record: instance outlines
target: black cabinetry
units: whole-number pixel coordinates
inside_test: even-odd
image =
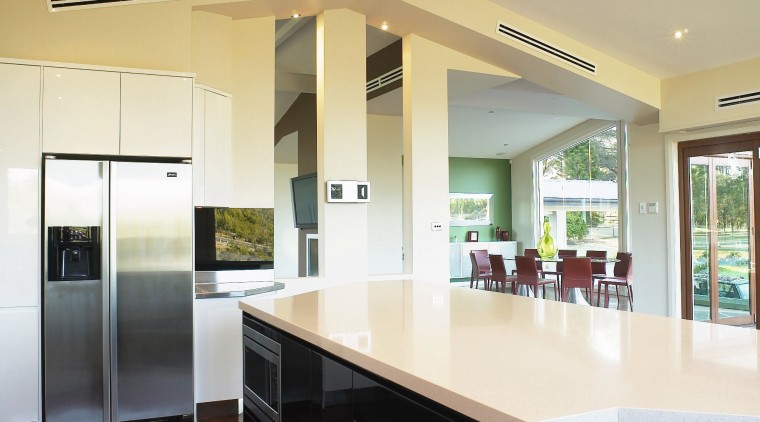
[[[438,421],[469,421],[473,420],[433,401],[340,359],[315,346],[302,341],[245,314],[243,318],[244,346],[244,391],[245,421],[280,422],[317,421],[321,422]]]

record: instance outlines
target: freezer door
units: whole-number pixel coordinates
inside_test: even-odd
[[[108,338],[101,329],[106,325],[108,300],[106,274],[95,274],[90,277],[71,278],[64,280],[55,276],[56,268],[50,268],[50,263],[56,261],[54,253],[63,256],[75,246],[57,241],[53,235],[57,228],[98,228],[104,225],[104,197],[107,164],[95,161],[57,160],[46,159],[44,166],[44,220],[45,252],[43,283],[43,332],[44,374],[43,383],[45,420],[51,422],[103,421],[108,412],[108,371]],[[94,230],[98,237],[107,235],[101,230]],[[97,238],[100,245],[106,240]]]
[[[193,386],[193,299],[194,289],[192,275],[192,201],[191,166],[187,164],[112,162],[111,168],[111,281],[113,321],[112,332],[112,367],[115,383],[112,387],[113,421],[128,421],[194,413]]]

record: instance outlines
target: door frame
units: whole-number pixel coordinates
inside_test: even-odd
[[[756,189],[760,189],[760,132],[733,135],[682,142],[678,143],[678,177],[680,224],[679,231],[681,246],[681,305],[683,318],[693,320],[693,286],[692,282],[691,225],[690,179],[685,170],[689,168],[689,158],[693,156],[717,154],[741,150],[752,151],[753,173],[751,185]],[[760,244],[760,234],[757,229],[760,218],[760,196],[751,191],[750,196],[755,211],[750,236],[755,265],[760,255],[756,246]],[[755,327],[760,330],[760,323],[757,318],[758,302],[760,298],[760,291],[757,287],[756,267],[752,267],[750,278],[755,278],[755,283],[750,283],[750,311]],[[711,314],[711,322],[721,323],[720,319],[714,318]],[[716,295],[715,289],[711,289],[711,296]]]

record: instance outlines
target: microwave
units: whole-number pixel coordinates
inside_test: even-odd
[[[281,408],[281,368],[280,364],[281,346],[277,341],[263,334],[263,327],[244,315],[243,319],[244,375],[244,406],[247,420],[266,422],[280,422]]]
[[[196,207],[194,213],[195,271],[256,270],[274,269],[274,208],[233,208],[211,207]]]

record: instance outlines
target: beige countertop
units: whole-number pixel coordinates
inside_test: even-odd
[[[481,420],[540,420],[617,407],[642,408],[760,416],[760,357],[757,330],[732,327],[541,300],[439,284],[405,281],[379,281],[348,284],[282,298],[241,299],[241,310],[359,366],[476,419]]]

